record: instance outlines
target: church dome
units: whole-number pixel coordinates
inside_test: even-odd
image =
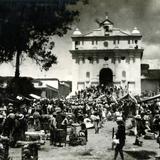
[[[78,28],[77,27],[73,33],[73,35],[81,35],[82,34]]]
[[[136,26],[132,31],[132,35],[140,35],[141,34],[139,30],[138,30]]]

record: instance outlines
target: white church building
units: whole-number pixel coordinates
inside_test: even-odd
[[[130,32],[122,30],[118,28],[115,28],[113,22],[106,17],[106,19],[99,23],[99,28],[92,31],[86,34],[82,34],[80,30],[76,29],[73,33],[72,38],[72,50],[70,50],[72,57],[73,61],[74,59],[73,65],[73,69],[72,73],[73,77],[72,83],[73,87],[73,91],[81,90],[91,85],[96,85],[100,84],[116,86],[120,86],[123,88],[128,88],[128,91],[134,94],[141,94],[141,62],[143,54],[142,41],[141,43],[142,36],[139,30],[135,28]]]

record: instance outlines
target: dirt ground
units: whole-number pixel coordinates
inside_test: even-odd
[[[51,146],[49,145],[49,141],[47,141],[45,145],[40,148],[39,153],[39,160],[112,160],[113,158],[114,152],[111,148],[112,136],[112,127],[116,126],[116,123],[111,121],[107,121],[106,123],[105,121],[104,127],[100,129],[100,133],[95,135],[94,130],[95,129],[90,129],[88,130],[89,134],[88,142],[86,146],[80,146],[72,147],[67,145],[66,147],[57,147]],[[127,136],[126,140],[126,144],[124,148],[124,150],[125,160],[155,160],[155,158],[156,154],[160,155],[160,150],[158,145],[155,140],[145,140],[143,141],[143,145],[142,147],[134,146],[133,143],[136,137],[132,136]],[[15,149],[10,149],[10,158],[11,156],[13,160],[21,160],[21,149],[19,148],[13,148]],[[120,157],[118,157],[117,160],[120,160]]]

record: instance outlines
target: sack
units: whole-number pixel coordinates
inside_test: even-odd
[[[83,131],[79,131],[79,137],[85,137],[85,132]]]
[[[119,139],[113,139],[112,143],[116,145],[119,144]]]
[[[79,141],[80,145],[86,145],[87,143],[86,138],[84,137],[79,137]]]
[[[154,140],[155,138],[155,137],[154,133],[149,132],[148,131],[144,137],[144,139]]]

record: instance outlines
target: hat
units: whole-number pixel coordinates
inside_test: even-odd
[[[71,126],[77,127],[81,125],[78,123],[73,123],[72,122]]]
[[[23,119],[24,117],[24,115],[23,114],[19,114],[19,119]]]
[[[151,114],[151,111],[149,110],[147,110],[147,114]]]
[[[9,106],[8,110],[13,110],[13,106]]]
[[[141,116],[140,115],[136,115],[135,118],[136,119],[141,119]]]
[[[58,113],[62,111],[60,107],[56,107],[55,109],[56,113]]]
[[[56,112],[53,112],[52,116],[53,115],[57,115]]]
[[[156,113],[155,118],[159,118],[159,114],[157,114]]]
[[[16,118],[15,117],[15,114],[14,113],[10,113],[8,116],[12,119]]]
[[[119,117],[117,117],[116,121],[123,121],[123,119],[120,115]]]
[[[0,119],[4,118],[4,116],[2,115],[0,115]]]
[[[11,103],[9,103],[8,106],[13,106],[13,104]]]

